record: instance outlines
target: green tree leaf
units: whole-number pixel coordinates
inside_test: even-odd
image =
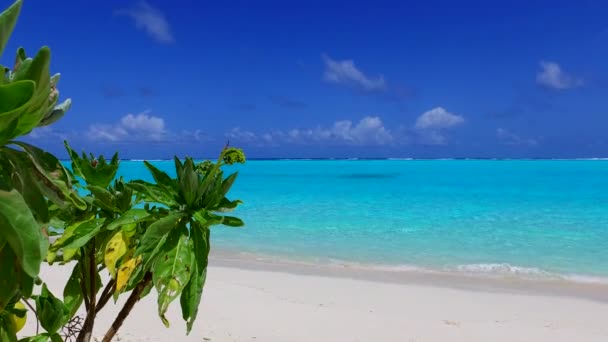
[[[0,276],[0,313],[6,306],[18,292],[18,281],[20,269],[15,256],[10,246],[6,245],[0,249],[0,274],[3,276]]]
[[[12,321],[8,315],[0,315],[0,341],[5,342],[17,342],[17,338],[16,333],[14,330],[13,322]]]
[[[82,304],[83,300],[82,292],[82,288],[80,284],[80,265],[75,265],[72,272],[70,277],[64,288],[63,295],[64,304],[68,310],[68,317],[73,317],[76,313]]]
[[[193,265],[194,267],[190,280],[182,292],[180,299],[183,319],[186,321],[188,335],[191,331],[197,316],[207,273],[208,257],[210,250],[210,246],[209,241],[210,233],[209,229],[202,228],[198,223],[191,224],[191,235],[195,256]]]
[[[36,297],[36,311],[41,325],[47,332],[52,334],[57,332],[62,327],[65,322],[66,316],[69,311],[67,307],[48,290],[46,284],[43,284],[41,294]]]
[[[55,100],[49,103],[49,97],[51,93],[50,76],[49,67],[50,69],[50,59],[51,53],[49,47],[43,47],[38,52],[30,64],[22,72],[15,76],[15,81],[30,80],[36,82],[36,89],[33,97],[27,109],[19,118],[19,122],[16,130],[12,136],[17,136],[25,134],[29,132],[39,124],[48,110],[54,106]]]
[[[141,239],[139,247],[135,250],[135,256],[137,256],[148,252],[154,249],[159,243],[172,229],[176,228],[179,220],[183,217],[183,213],[174,213],[160,219],[149,226],[146,231],[143,235]]]
[[[62,236],[53,243],[50,248],[50,252],[55,252],[62,248],[65,250],[68,249],[77,249],[86,245],[101,229],[106,218],[94,218],[94,217],[88,220],[77,222],[68,226],[63,233]],[[67,261],[65,257],[63,261]]]
[[[227,226],[236,227],[241,227],[245,225],[243,221],[240,219],[236,217],[228,216],[223,216],[222,224]]]
[[[13,250],[25,273],[34,278],[38,275],[41,263],[46,254],[46,250],[48,242],[42,233],[41,227],[35,220],[29,208],[21,195],[15,190],[8,192],[0,190],[0,227],[2,227],[1,233]]]
[[[3,144],[14,137],[14,132],[18,126],[18,119],[27,109],[30,105],[34,96],[36,85],[33,81],[20,81],[18,82],[4,84],[0,84],[0,143]]]
[[[150,215],[145,209],[137,208],[133,208],[123,213],[116,219],[109,223],[106,229],[109,230],[113,230],[122,226],[127,225],[153,220],[154,218],[150,216]]]
[[[48,198],[60,207],[65,208],[65,201],[69,201],[79,209],[83,210],[86,208],[86,204],[72,188],[71,180],[66,170],[57,158],[51,154],[29,144],[21,142],[12,142],[24,150],[32,162],[40,179],[46,186],[41,189]]]
[[[169,328],[169,323],[165,316],[170,303],[179,296],[186,285],[189,282],[192,271],[192,264],[193,256],[192,243],[183,235],[175,247],[164,255],[160,255],[155,264],[153,270],[153,281],[158,293],[158,314],[165,325]]]
[[[3,51],[13,30],[19,16],[22,4],[22,0],[17,0],[14,4],[0,14],[0,56],[2,56]]]

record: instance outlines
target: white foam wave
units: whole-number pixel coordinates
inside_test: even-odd
[[[505,263],[483,263],[481,264],[470,264],[460,265],[455,268],[457,272],[475,276],[476,275],[503,277],[514,277],[541,280],[560,280],[578,283],[608,284],[608,278],[599,276],[575,274],[560,274],[547,271],[539,268],[518,266]]]

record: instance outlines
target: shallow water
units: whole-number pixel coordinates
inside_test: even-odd
[[[579,281],[603,281],[608,275],[608,161],[549,161],[436,160],[432,161],[404,160],[311,160],[307,161],[279,160],[273,161],[249,161],[239,168],[239,177],[230,195],[245,202],[235,214],[243,218],[247,226],[243,229],[215,227],[212,238],[215,247],[323,263],[350,263],[409,269],[413,267],[469,273],[566,278]],[[122,161],[119,173],[127,178],[151,179],[141,161]],[[154,161],[156,166],[173,174],[173,161]]]

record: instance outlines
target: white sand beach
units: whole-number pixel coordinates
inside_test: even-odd
[[[155,292],[138,304],[119,333],[116,341],[281,341],[402,341],[411,342],[538,341],[569,342],[573,341],[602,342],[608,341],[608,312],[607,287],[596,285],[533,284],[529,282],[503,280],[491,281],[438,276],[401,275],[329,269],[320,267],[269,264],[228,260],[212,260],[200,314],[192,333],[186,337],[178,300],[171,307],[168,315],[172,328],[165,328],[156,314]],[[61,282],[69,272],[68,268],[45,268],[42,275],[54,293],[62,294]],[[109,305],[97,321],[95,333],[101,337],[119,308]],[[30,318],[24,332],[31,333],[36,329]]]

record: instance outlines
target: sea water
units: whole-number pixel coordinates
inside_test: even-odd
[[[581,281],[608,281],[608,161],[590,160],[259,160],[226,170],[240,173],[229,195],[230,199],[240,199],[245,202],[233,214],[247,222],[245,228],[214,227],[212,236],[214,248],[309,262],[338,263],[395,269],[413,269],[488,274],[560,278]],[[122,161],[119,173],[127,179],[152,179],[141,161]],[[153,161],[154,165],[174,176],[173,161]]]

